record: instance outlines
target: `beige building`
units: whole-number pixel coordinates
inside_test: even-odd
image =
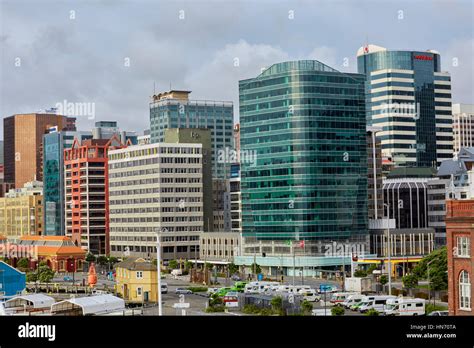
[[[474,147],[474,104],[452,104],[453,122],[453,133],[454,143],[454,152],[456,156],[463,147]]]
[[[43,227],[43,207],[42,182],[34,181],[25,184],[23,188],[19,189],[12,189],[7,193],[5,197],[0,198],[0,235],[3,235],[10,239],[25,236],[37,236],[42,235]]]
[[[240,233],[230,232],[208,232],[201,234],[200,247],[200,257],[204,262],[209,261],[215,261],[232,262],[234,257],[235,256],[240,255],[241,237]]]
[[[109,151],[108,155],[110,248],[111,255],[121,257],[129,256],[147,258],[156,258],[156,240],[157,232],[160,234],[163,260],[180,259],[195,259],[199,254],[199,237],[203,230],[203,193],[202,170],[202,144],[155,143],[146,145],[131,146],[123,149]]]

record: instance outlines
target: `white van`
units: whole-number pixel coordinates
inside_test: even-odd
[[[363,296],[362,300],[358,302],[353,303],[350,307],[350,309],[354,311],[358,311],[361,305],[368,303],[371,301],[375,298],[375,295],[372,295],[368,296]]]
[[[335,292],[337,293],[333,293],[331,299],[330,298],[330,303],[334,305],[342,305],[342,304],[349,296],[357,294],[353,292]]]
[[[308,285],[292,285],[294,286],[290,286],[289,292],[294,294],[298,294],[301,290],[311,290],[311,287]]]
[[[349,309],[351,306],[362,301],[362,299],[366,296],[359,294],[353,294],[349,296],[348,296],[344,302],[342,302],[342,306]]]
[[[292,285],[278,285],[280,286],[276,287],[275,292],[279,294],[288,293],[290,292],[291,286]]]
[[[386,301],[391,298],[397,298],[394,296],[374,296],[374,299],[366,301],[362,302],[364,303],[359,307],[359,312],[363,313],[369,311],[367,310],[373,309],[379,312],[380,313],[384,313]]]
[[[303,296],[303,300],[306,300],[310,302],[315,302],[320,300],[320,296],[315,289],[301,289],[298,293],[298,295],[302,295]]]
[[[244,293],[254,293],[254,294],[258,293],[262,293],[270,289],[270,287],[274,286],[278,286],[280,284],[277,282],[272,282],[263,281],[259,282],[252,282],[246,285],[244,289]]]
[[[387,302],[385,313],[387,315],[411,316],[426,315],[425,306],[425,300],[417,298],[413,299],[404,298],[400,298],[396,303],[392,303],[393,301]]]

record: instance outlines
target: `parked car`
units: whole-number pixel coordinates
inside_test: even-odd
[[[430,316],[447,316],[449,315],[449,311],[434,311],[427,315]]]
[[[358,294],[353,294],[346,298],[346,299],[342,304],[344,307],[349,309],[354,305],[357,303],[361,302],[364,297],[364,295]]]
[[[223,287],[221,288],[216,292],[217,296],[222,297],[224,297],[228,292],[232,291],[232,288],[228,287]]]
[[[234,281],[240,281],[242,280],[238,274],[233,274],[235,275],[232,275],[231,279]]]
[[[73,281],[72,277],[68,276],[66,276],[62,279],[66,282],[72,282]]]
[[[376,296],[372,299],[364,299],[361,301],[362,305],[358,308],[359,312],[364,313],[372,309],[376,310],[380,313],[384,313],[386,303],[388,299],[392,298],[393,299],[397,297],[393,296]]]
[[[331,293],[338,291],[336,286],[327,284],[321,284],[317,290],[318,294]]]
[[[167,294],[168,292],[168,287],[167,283],[162,283],[161,286],[161,293],[163,294]]]
[[[175,293],[178,294],[192,294],[192,291],[188,289],[182,288],[176,288]]]

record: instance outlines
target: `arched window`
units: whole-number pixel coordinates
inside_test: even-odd
[[[462,270],[459,276],[459,297],[460,303],[459,305],[460,309],[464,309],[469,310],[471,309],[471,285],[468,271]]]

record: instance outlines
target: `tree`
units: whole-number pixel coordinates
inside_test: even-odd
[[[178,262],[175,260],[170,260],[168,264],[168,267],[171,269],[177,269],[178,267]]]
[[[112,256],[108,258],[108,260],[109,264],[113,265],[119,262],[118,258]]]
[[[40,266],[38,270],[38,278],[39,282],[44,283],[48,283],[54,278],[55,272],[52,270],[47,266]]]
[[[447,267],[447,249],[445,246],[434,251],[422,259],[413,270],[413,274],[422,279],[429,279],[430,283],[430,290],[446,290],[448,282]],[[428,267],[429,269],[429,277],[428,274]]]
[[[38,278],[36,272],[30,272],[26,274],[26,281],[29,282],[36,282]]]
[[[88,253],[87,254],[85,258],[85,261],[90,262],[94,262],[96,261],[96,257],[91,253],[90,252]]]
[[[358,269],[358,271],[357,269],[354,273],[354,277],[365,277],[367,276],[367,272],[363,270]]]
[[[333,316],[341,316],[345,314],[345,309],[340,306],[334,306],[331,310],[332,317]]]
[[[234,263],[230,263],[228,266],[229,272],[230,274],[234,274],[238,272],[239,272],[239,266],[235,265]]]
[[[24,270],[28,269],[29,267],[29,262],[27,258],[21,258],[17,263],[17,268]]]
[[[188,260],[187,260],[184,265],[185,269],[185,270],[189,270],[192,269],[193,265],[194,265],[193,262],[192,262]]]
[[[251,270],[253,273],[260,274],[261,272],[261,268],[258,264],[254,263],[251,266]]]
[[[383,286],[388,283],[388,277],[386,275],[382,275],[379,280],[380,284]]]
[[[372,275],[374,270],[377,270],[377,265],[375,264],[371,264],[368,269],[367,272],[368,275]]]
[[[418,277],[414,274],[407,274],[409,275],[405,275],[402,279],[403,285],[404,287],[409,289],[414,288],[418,285]]]
[[[313,305],[308,301],[307,300],[303,300],[301,303],[301,310],[303,313],[304,314],[309,314],[311,313],[313,309]]]
[[[106,256],[101,256],[97,257],[97,263],[100,265],[106,265],[108,262],[108,260]]]

